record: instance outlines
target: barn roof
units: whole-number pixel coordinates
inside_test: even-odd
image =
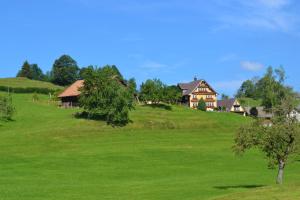
[[[58,96],[59,98],[68,97],[78,96],[82,93],[78,90],[84,85],[84,80],[79,80],[77,81],[67,88]]]
[[[230,110],[234,104],[236,100],[237,99],[232,98],[230,99],[218,100],[217,102],[217,106],[220,107],[226,107],[226,109]]]

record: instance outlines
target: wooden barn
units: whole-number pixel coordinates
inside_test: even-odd
[[[71,107],[75,107],[79,106],[79,97],[81,93],[80,90],[81,86],[82,88],[84,84],[84,80],[79,80],[77,81],[67,88],[58,96],[61,101],[61,106],[67,108]]]

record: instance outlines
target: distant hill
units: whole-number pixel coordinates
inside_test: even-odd
[[[16,93],[30,93],[34,92],[47,94],[47,93],[56,91],[63,90],[63,87],[55,85],[49,82],[39,81],[35,80],[31,80],[27,78],[1,78],[0,81],[0,91],[6,91],[9,89],[8,88],[12,91]]]

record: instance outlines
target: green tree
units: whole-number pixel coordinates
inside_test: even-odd
[[[198,103],[197,109],[202,111],[206,111],[206,103],[203,98],[201,98]]]
[[[56,84],[61,85],[63,86],[68,85],[76,81],[79,77],[79,67],[77,66],[77,62],[71,57],[68,55],[62,55],[61,57],[56,60],[55,61],[53,65],[52,72],[52,82]]]
[[[299,154],[300,140],[300,133],[299,124],[295,118],[290,115],[291,111],[295,108],[294,99],[289,97],[283,100],[282,100],[280,104],[274,108],[273,107],[275,116],[272,120],[270,124],[266,124],[259,120],[247,125],[242,126],[239,130],[237,135],[235,139],[235,143],[234,150],[237,154],[243,154],[247,149],[254,148],[258,148],[265,154],[269,161],[269,166],[273,167],[277,165],[278,167],[277,183],[282,184],[283,180],[283,176],[284,170],[289,158],[292,154]]]
[[[170,86],[165,86],[164,89],[163,98],[164,102],[171,104],[175,104],[179,102],[181,100],[182,96],[182,92],[179,87],[178,87],[174,85]]]
[[[129,87],[119,80],[122,79],[116,71],[112,66],[106,66],[102,68],[93,68],[93,70],[88,73],[85,79],[84,86],[82,89],[82,93],[80,97],[80,103],[84,110],[91,116],[102,116],[106,120],[108,124],[120,126],[126,125],[129,121],[129,111],[134,108],[134,97],[132,86]]]
[[[11,120],[15,111],[15,109],[12,102],[12,98],[11,95],[3,96],[2,94],[0,97],[0,119],[3,120]]]
[[[243,82],[236,95],[237,98],[245,98],[243,97],[251,98],[255,98],[255,83],[251,80],[245,80],[247,81]]]
[[[87,76],[88,78],[89,74],[93,72],[94,68],[91,64],[90,66],[81,68],[79,72],[79,76],[81,80],[82,78],[84,80]]]
[[[31,67],[28,61],[25,61],[22,66],[20,71],[18,72],[17,77],[25,77],[31,79],[32,79],[32,74]]]
[[[165,86],[162,82],[161,80],[157,79],[150,80],[150,79],[143,83],[142,84],[140,90],[140,95],[143,101],[146,102],[151,102],[154,104],[158,104],[164,100],[164,90]]]
[[[287,87],[284,85],[285,77],[285,72],[283,68],[279,68],[274,71],[272,67],[268,67],[266,74],[258,81],[257,86],[257,91],[258,95],[262,100],[262,104],[266,109],[270,109],[277,106],[281,103],[281,100],[293,95],[293,92],[291,88]]]
[[[30,67],[31,74],[32,78],[30,79],[37,80],[41,80],[39,81],[45,80],[45,74],[44,76],[42,69],[41,71],[41,67],[40,69],[37,64],[31,64]]]

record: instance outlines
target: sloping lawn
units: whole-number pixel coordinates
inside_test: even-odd
[[[245,192],[250,196],[264,187],[273,187],[276,174],[276,170],[267,170],[266,162],[258,152],[252,151],[240,158],[234,156],[231,149],[235,132],[240,123],[246,123],[249,119],[237,115],[224,113],[207,113],[191,110],[181,107],[174,107],[170,110],[142,106],[138,106],[131,114],[132,123],[122,128],[113,128],[102,122],[75,118],[74,114],[78,109],[65,110],[48,104],[46,96],[40,95],[40,102],[31,102],[32,94],[17,94],[12,96],[17,109],[17,113],[13,121],[0,124],[0,199],[7,200],[62,200],[71,199],[82,200],[106,199],[151,200],[182,199],[198,200],[213,199],[221,196]],[[300,177],[300,162],[289,163],[286,172],[286,184],[298,188]],[[288,186],[277,192],[291,192],[296,195]]]
[[[3,86],[13,88],[44,88],[56,90],[60,90],[64,88],[51,83],[47,82],[32,80],[31,80],[27,78],[23,78],[19,77],[20,78],[0,78],[0,86]]]

